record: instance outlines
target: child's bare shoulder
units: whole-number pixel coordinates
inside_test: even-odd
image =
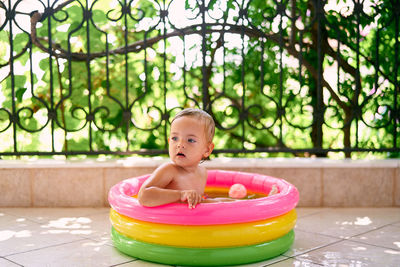
[[[200,166],[199,164],[198,168],[199,169],[197,169],[201,176],[206,177],[208,176],[207,171],[207,170],[204,166]]]
[[[178,170],[177,166],[174,163],[170,162],[166,162],[168,163],[164,163],[157,168],[156,171],[157,172],[165,173],[166,172],[170,174],[177,174],[175,173],[179,171]]]
[[[161,165],[152,173],[152,174],[148,180],[142,185],[147,186],[152,186],[156,185],[161,187],[165,186],[172,181],[177,174],[177,172],[176,168],[173,163],[165,163]]]
[[[202,173],[206,173],[207,171],[207,170],[204,166],[200,165],[198,165],[198,170],[202,172]]]

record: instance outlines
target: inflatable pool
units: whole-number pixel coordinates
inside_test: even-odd
[[[131,256],[158,263],[174,265],[209,266],[242,264],[255,262],[278,256],[288,250],[294,239],[293,229],[296,222],[296,213],[294,209],[298,202],[299,196],[297,189],[285,180],[259,174],[217,170],[208,171],[208,175],[206,191],[213,189],[227,191],[231,185],[239,183],[244,185],[249,192],[263,196],[258,198],[241,200],[231,202],[203,203],[197,205],[195,209],[188,209],[185,203],[176,203],[155,207],[145,207],[140,205],[136,197],[141,185],[150,175],[127,179],[117,184],[110,189],[109,196],[109,202],[112,208],[110,212],[110,218],[112,225],[112,239],[117,249]],[[267,197],[269,192],[274,184],[277,188],[279,193]]]

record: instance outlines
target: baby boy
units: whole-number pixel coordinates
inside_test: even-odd
[[[151,207],[176,202],[187,202],[190,209],[193,208],[202,201],[207,179],[207,169],[203,166],[199,165],[200,162],[208,157],[214,148],[213,140],[215,129],[215,124],[211,116],[203,110],[189,108],[181,111],[172,119],[171,126],[170,135],[168,139],[169,145],[169,154],[171,161],[160,166],[153,173],[143,184],[140,189],[138,196],[139,203],[145,206]]]

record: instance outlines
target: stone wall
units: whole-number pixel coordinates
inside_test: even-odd
[[[375,207],[400,206],[400,160],[339,160],[297,158],[293,159],[280,158],[268,159],[219,158],[203,163],[209,169],[219,169],[250,172],[264,174],[285,179],[295,185],[300,193],[299,207]],[[168,160],[163,158],[131,158],[120,160],[96,160],[74,161],[51,160],[14,161],[0,160],[0,207],[96,207],[108,205],[107,194],[111,186],[124,179],[150,173],[158,166]]]

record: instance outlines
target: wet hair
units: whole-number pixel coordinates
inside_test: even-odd
[[[206,137],[210,143],[212,142],[215,132],[215,123],[212,117],[206,112],[200,109],[190,108],[186,108],[181,111],[172,119],[171,124],[177,119],[183,117],[193,117],[200,120],[204,123],[205,129]]]

